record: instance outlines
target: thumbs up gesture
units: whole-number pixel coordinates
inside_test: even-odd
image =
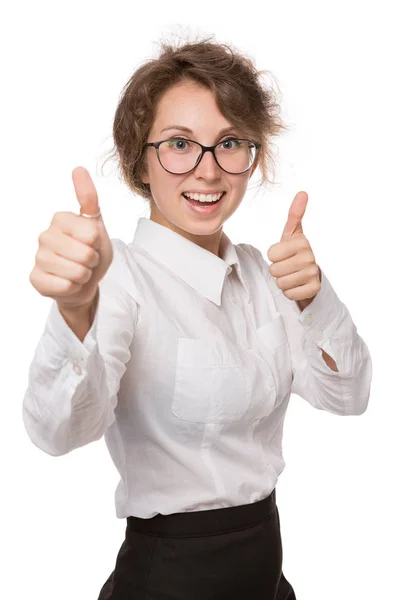
[[[302,310],[310,304],[321,288],[321,271],[315,261],[315,257],[308,240],[303,232],[302,221],[308,201],[308,196],[306,192],[302,191],[297,193],[290,207],[287,220],[280,241],[269,248],[267,255],[271,263],[269,270],[272,276],[276,278],[276,284],[283,292],[286,297],[297,302],[298,307]]]
[[[96,298],[99,282],[105,275],[113,259],[113,248],[101,215],[94,218],[85,218],[81,213],[96,215],[100,211],[97,192],[89,173],[84,167],[78,167],[73,170],[72,175],[75,192],[80,208],[80,214],[69,212],[56,212],[48,229],[39,234],[39,247],[35,257],[35,265],[30,275],[30,282],[41,295],[56,299],[59,308],[71,312],[91,305]]]

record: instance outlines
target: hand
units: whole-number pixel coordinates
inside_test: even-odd
[[[276,283],[286,297],[297,302],[298,306],[302,311],[315,297],[321,288],[321,272],[319,267],[316,263],[314,254],[307,239],[303,233],[302,222],[308,200],[307,192],[298,192],[295,197],[290,207],[287,220],[280,241],[269,248],[267,255],[272,264],[270,266],[270,272],[272,276],[277,278]]]
[[[59,308],[70,312],[89,307],[95,300],[99,282],[105,275],[113,259],[113,248],[101,215],[97,218],[89,219],[71,212],[56,212],[53,217],[49,228],[39,235],[39,246],[35,259],[35,264],[29,279],[34,288],[42,295],[56,299]],[[73,170],[72,175],[75,191],[82,212],[88,214],[96,214],[99,210],[97,191],[87,170],[82,167],[78,167]]]

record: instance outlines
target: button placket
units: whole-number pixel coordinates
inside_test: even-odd
[[[288,378],[289,374],[288,362],[289,360],[289,351],[285,334],[282,316],[276,313],[270,322],[260,328],[257,329],[257,334],[268,354],[265,358],[269,368],[269,372],[265,378],[265,388],[268,393],[275,388],[276,401],[282,398],[287,391],[289,384]]]
[[[246,320],[245,314],[241,308],[241,303],[235,298],[234,293],[234,284],[230,275],[229,280],[229,296],[232,303],[238,310],[235,311],[235,318],[239,327],[239,320],[242,324],[241,333],[239,336],[239,340],[243,340],[241,346],[247,350],[250,348],[249,341],[249,337],[248,324]],[[237,280],[240,282],[235,274]]]
[[[84,359],[81,352],[78,350],[76,350],[73,355],[72,357],[72,361],[73,361],[72,367],[74,371],[77,375],[81,376],[82,374],[83,369],[82,368]]]
[[[73,369],[78,375],[82,375],[82,369],[80,365],[76,363],[73,364]]]

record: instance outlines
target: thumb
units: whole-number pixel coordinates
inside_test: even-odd
[[[72,177],[76,195],[81,209],[81,213],[92,215],[94,215],[98,213],[100,209],[98,199],[98,195],[96,189],[88,171],[83,167],[76,167],[72,172]]]
[[[289,209],[288,217],[281,237],[281,241],[289,239],[294,235],[299,233],[303,233],[302,220],[304,216],[308,201],[308,194],[303,191],[297,193]]]

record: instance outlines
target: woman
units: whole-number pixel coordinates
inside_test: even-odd
[[[81,213],[56,213],[48,230],[39,235],[39,247],[30,281],[41,294],[55,299],[34,358],[24,402],[24,422],[31,440],[48,454],[59,455],[104,437],[121,478],[116,493],[116,516],[127,520],[126,534],[113,571],[100,591],[99,600],[147,599],[158,600],[295,600],[295,592],[282,573],[282,546],[275,487],[284,466],[281,447],[283,424],[291,392],[297,393],[317,408],[341,415],[360,414],[367,408],[371,375],[370,355],[346,308],[315,261],[301,227],[305,196],[295,199],[280,243],[270,250],[271,266],[251,244],[232,244],[222,227],[241,203],[254,170],[259,166],[265,183],[272,163],[271,138],[283,128],[272,91],[264,88],[251,60],[223,45],[205,40],[176,47],[166,45],[158,57],[139,67],[125,87],[114,119],[114,140],[123,178],[131,190],[150,201],[151,219],[140,218],[131,244],[108,238],[92,180],[84,168],[76,168],[72,175]]]

